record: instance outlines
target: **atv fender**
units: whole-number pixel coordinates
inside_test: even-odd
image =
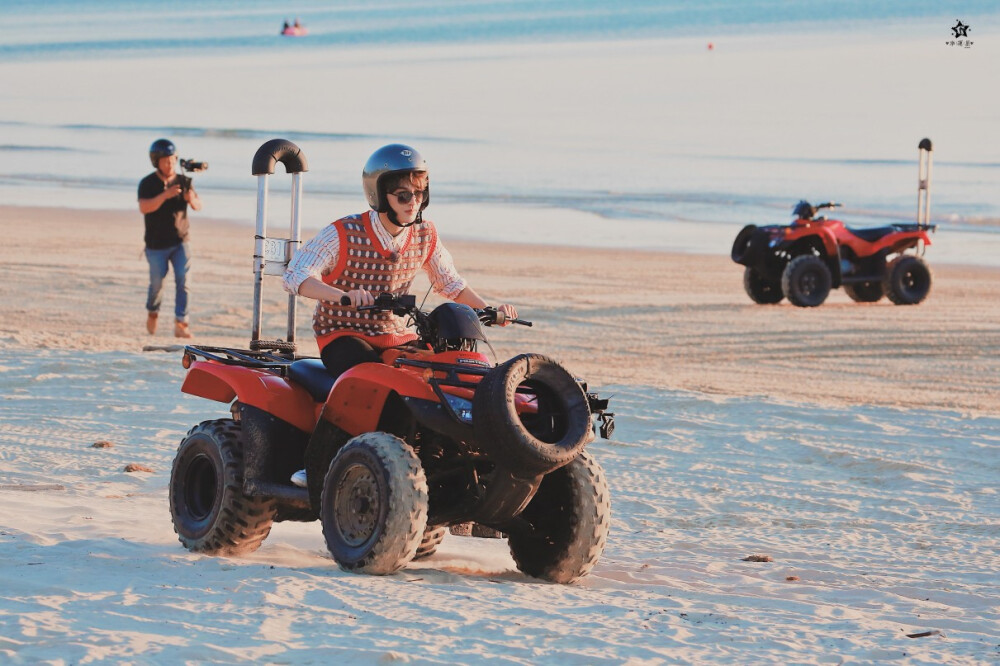
[[[829,229],[822,226],[809,224],[798,227],[791,227],[780,248],[789,254],[792,258],[805,254],[814,253],[821,257],[829,270],[831,275],[831,288],[837,288],[841,285],[842,277],[840,261],[841,257],[840,250],[836,235]]]
[[[380,363],[364,363],[350,369],[340,376],[334,385],[322,411],[321,418],[335,425],[352,436],[377,430],[380,418],[389,395],[395,393],[404,398],[409,397],[436,402],[440,401],[430,386],[419,377],[409,372]]]
[[[243,404],[258,408],[306,432],[312,432],[317,420],[317,405],[306,390],[272,373],[235,365],[227,365],[205,361],[195,361],[189,369],[181,388],[182,392],[220,402],[229,403],[236,399]]]
[[[835,234],[830,230],[824,227],[817,225],[802,225],[804,226],[791,227],[785,238],[785,242],[791,244],[796,244],[803,241],[816,245],[821,246],[824,252],[827,257],[838,257],[838,243]],[[815,240],[819,241],[818,245]]]

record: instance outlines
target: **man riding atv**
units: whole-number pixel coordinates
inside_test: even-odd
[[[453,301],[481,309],[489,306],[456,271],[451,256],[441,241],[434,223],[422,217],[429,203],[429,170],[426,160],[413,148],[400,144],[391,144],[378,148],[365,163],[362,176],[363,189],[371,210],[337,219],[301,248],[292,259],[284,279],[286,291],[318,301],[313,318],[313,327],[323,363],[335,378],[358,363],[378,361],[380,351],[414,341],[417,335],[406,329],[402,319],[389,311],[373,314],[359,313],[358,307],[373,305],[378,293],[390,293],[396,296],[407,293],[418,270],[424,269],[435,292]],[[515,319],[518,313],[512,305],[502,304],[497,308],[508,319]],[[350,304],[340,304],[345,296]]]
[[[402,318],[390,311],[360,313],[357,308],[372,306],[379,292],[397,296],[407,293],[419,269],[426,271],[435,292],[446,298],[479,309],[490,307],[456,271],[451,255],[440,240],[434,223],[422,217],[430,199],[428,163],[417,150],[402,144],[390,144],[375,150],[362,169],[362,187],[371,210],[337,219],[296,252],[283,279],[287,292],[318,300],[313,317],[313,327],[323,364],[334,379],[356,364],[379,361],[384,350],[413,342],[417,335],[407,328]],[[517,310],[510,304],[499,305],[501,323],[517,318]],[[305,487],[305,470],[293,475],[293,482]]]
[[[363,176],[372,212],[339,220],[291,261],[291,248],[298,244],[300,176],[309,166],[298,146],[278,138],[261,146],[253,160],[253,174],[258,177],[254,310],[250,349],[186,346],[183,362],[187,372],[181,391],[228,405],[228,417],[206,420],[193,427],[179,445],[171,473],[169,496],[173,526],[183,546],[195,552],[236,556],[259,548],[274,522],[319,520],[332,558],[345,570],[384,576],[433,553],[449,528],[472,525],[471,535],[505,537],[515,566],[526,574],[551,582],[570,583],[588,574],[603,553],[610,526],[610,492],[603,470],[587,447],[599,435],[610,439],[615,423],[605,400],[553,359],[537,353],[521,353],[499,364],[478,348],[490,345],[482,326],[523,324],[512,307],[490,308],[456,275],[431,223],[421,221],[428,191],[425,161],[410,148],[395,145],[375,153]],[[287,340],[261,340],[261,291],[264,275],[285,276],[291,264],[310,264],[309,253],[317,254],[315,274],[301,280],[296,290],[321,300],[313,322],[324,359],[295,355],[295,296],[290,296]],[[288,240],[267,236],[267,180],[279,162],[292,176],[292,221]],[[429,272],[439,292],[483,307],[448,301],[424,312],[406,291],[421,266]]]

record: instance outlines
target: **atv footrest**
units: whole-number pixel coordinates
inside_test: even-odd
[[[863,276],[847,275],[843,275],[841,279],[842,284],[874,283],[882,283],[882,276],[878,275]]]
[[[294,485],[248,479],[244,483],[243,492],[250,496],[266,496],[281,499],[284,503],[303,508],[309,508],[310,506],[308,490]]]

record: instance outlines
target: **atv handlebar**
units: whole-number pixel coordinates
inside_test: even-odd
[[[483,324],[488,326],[497,325],[501,325],[508,323],[518,324],[530,327],[534,324],[530,321],[524,320],[517,318],[512,318],[508,319],[503,312],[493,307],[488,307],[475,310],[480,320]]]
[[[382,292],[377,296],[373,305],[357,307],[358,311],[391,312],[399,316],[405,316],[419,311],[416,302],[416,297],[411,294],[406,294],[396,297],[389,293]],[[493,307],[487,307],[482,309],[474,309],[480,321],[486,326],[499,325],[506,323],[518,324],[531,327],[533,322],[517,318],[511,319],[506,318],[503,312]],[[345,295],[340,298],[340,305],[351,306],[351,299]]]
[[[404,316],[418,310],[416,303],[416,297],[410,294],[406,294],[396,297],[389,293],[380,293],[375,299],[375,304],[367,306],[358,306],[357,311],[364,311],[391,312],[399,316]],[[340,300],[340,304],[346,306],[351,306],[351,301],[348,296],[343,295]]]

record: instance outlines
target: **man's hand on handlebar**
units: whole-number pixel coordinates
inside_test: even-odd
[[[501,326],[506,326],[510,324],[519,324],[527,326],[532,326],[532,322],[517,318],[517,311],[512,305],[504,304],[498,308],[488,307],[478,310],[477,311],[481,322],[488,326],[498,325]]]
[[[503,304],[496,308],[497,314],[496,319],[496,323],[501,326],[505,326],[513,322],[518,321],[517,318],[518,314],[516,309],[513,305],[507,304]]]
[[[375,304],[375,298],[369,291],[362,289],[356,289],[344,293],[340,299],[340,304],[346,306],[351,306],[357,308],[365,306],[371,306]]]

